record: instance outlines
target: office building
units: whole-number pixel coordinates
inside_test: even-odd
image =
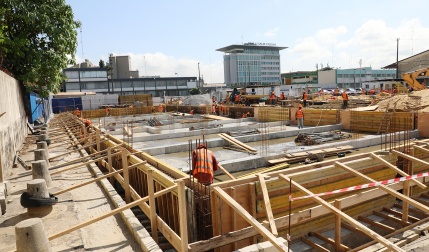
[[[280,69],[280,51],[288,47],[282,47],[269,43],[253,43],[249,42],[241,45],[231,45],[215,50],[217,51],[224,52],[224,79],[226,86],[238,86],[261,85],[267,85],[280,84],[281,82]]]

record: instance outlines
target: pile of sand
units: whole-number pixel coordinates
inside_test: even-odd
[[[210,105],[212,104],[212,100],[211,99],[210,94],[203,94],[201,95],[191,95],[184,99],[181,105],[195,106],[204,105]]]
[[[378,103],[373,103],[379,105],[377,111],[386,111],[386,109],[389,111],[394,111],[401,112],[412,111],[429,112],[429,89],[419,91],[415,91],[410,94],[400,94],[393,96],[389,97],[379,101]]]

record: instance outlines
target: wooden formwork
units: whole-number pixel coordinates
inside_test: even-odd
[[[338,124],[340,120],[340,115],[339,110],[319,109],[304,109],[304,125],[307,126],[318,126],[327,125]]]
[[[350,111],[350,121],[352,124],[350,126],[353,131],[367,132],[378,133],[382,133],[400,131],[411,130],[415,129],[414,123],[415,119],[414,113],[406,112],[387,112],[365,111]]]
[[[290,110],[289,108],[281,107],[271,107],[267,106],[265,107],[254,107],[255,113],[255,119],[258,121],[266,122],[283,121],[289,120],[290,118],[289,113],[290,115]]]
[[[109,108],[109,116],[120,116],[131,115],[144,114],[148,114],[152,113],[152,107],[150,106],[143,106],[139,107],[135,107],[117,108]],[[106,110],[104,109],[97,109],[95,110],[85,110],[81,111],[82,115],[82,117],[87,118],[98,118],[105,117],[106,115]]]
[[[118,98],[120,104],[129,103],[127,104],[132,104],[135,102],[140,102],[144,105],[142,106],[152,106],[153,104],[152,94],[137,94],[135,95],[120,95]]]

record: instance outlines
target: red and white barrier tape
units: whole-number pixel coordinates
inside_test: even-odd
[[[320,196],[328,195],[345,192],[363,189],[366,188],[375,187],[381,185],[386,185],[393,184],[401,182],[408,180],[429,176],[429,172],[425,172],[425,173],[416,174],[398,178],[380,181],[370,183],[351,187],[335,190],[333,191],[314,194],[292,198],[290,194],[289,199],[291,201]]]

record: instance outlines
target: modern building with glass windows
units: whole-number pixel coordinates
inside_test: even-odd
[[[153,97],[172,96],[184,96],[189,95],[189,91],[197,86],[197,77],[161,77],[157,76],[151,77],[132,78],[120,79],[108,79],[107,74],[107,69],[105,68],[93,67],[95,68],[69,68],[62,70],[68,79],[63,84],[63,92],[93,92],[107,94],[106,93],[123,95],[134,94],[152,94]]]
[[[215,50],[217,51],[224,52],[224,81],[227,86],[239,86],[262,85],[267,85],[280,84],[281,82],[280,69],[280,55],[279,51],[288,48],[286,47],[280,47],[270,43],[246,43],[241,45],[232,45]]]

